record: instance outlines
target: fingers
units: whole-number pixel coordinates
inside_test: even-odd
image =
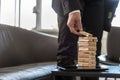
[[[82,25],[79,20],[78,21],[73,23],[74,22],[72,22],[68,24],[67,24],[69,28],[71,33],[78,35],[79,35],[79,31],[83,31]]]
[[[79,34],[78,29],[75,29],[73,25],[72,27],[69,27],[71,33],[78,35]]]
[[[82,23],[79,21],[78,20],[77,25],[79,31],[83,31]]]

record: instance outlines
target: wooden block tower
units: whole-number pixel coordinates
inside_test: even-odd
[[[83,32],[79,32],[81,33],[79,34],[83,36],[79,36],[78,43],[78,68],[79,66],[82,67],[96,67],[96,50],[97,50],[96,46],[98,39],[97,41],[97,37],[93,37],[93,35],[89,33],[82,31]]]

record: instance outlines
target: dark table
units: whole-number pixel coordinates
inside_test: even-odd
[[[55,69],[53,72],[52,70],[52,74],[54,79],[55,80],[55,76],[75,76],[88,77],[104,77],[105,79],[106,80],[108,78],[116,78],[114,79],[119,78],[120,78],[120,66],[107,66],[108,70],[102,71],[95,71],[94,70],[92,71],[93,70],[89,71],[84,70],[86,71],[82,70],[61,70]]]

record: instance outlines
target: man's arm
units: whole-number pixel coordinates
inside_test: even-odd
[[[64,15],[65,15],[75,10],[79,10],[82,11],[84,6],[84,0],[61,0],[61,4],[63,9]]]
[[[77,31],[82,31],[83,29],[81,19],[81,12],[83,9],[84,5],[84,1],[82,0],[61,0],[62,6],[63,7],[64,15],[68,14],[68,18],[67,25],[69,28],[71,32],[71,33],[79,35],[79,32]]]
[[[55,11],[58,15],[67,15],[68,13],[68,19],[67,24],[71,32],[71,33],[75,34],[79,34],[78,30],[81,31],[82,30],[81,15],[80,13],[83,9],[85,2],[84,4],[84,0],[53,0],[52,2],[52,6]],[[79,12],[76,12],[76,10],[79,10]]]

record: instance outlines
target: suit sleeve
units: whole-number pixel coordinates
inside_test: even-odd
[[[84,0],[61,0],[63,10],[64,14],[65,15],[72,11],[77,10],[83,11],[84,4]]]

